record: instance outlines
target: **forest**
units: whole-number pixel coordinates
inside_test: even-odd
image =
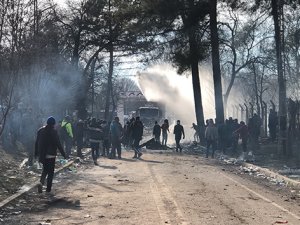
[[[62,3],[50,0],[0,0],[0,136],[14,129],[14,124],[26,121],[40,121],[48,115],[60,115],[77,110],[79,118],[85,119],[91,107],[104,110],[104,120],[111,120],[121,92],[136,90],[136,85],[130,77],[134,68],[143,69],[162,62],[168,63],[177,69],[178,73],[192,77],[196,119],[198,126],[204,127],[206,118],[203,112],[201,81],[199,67],[204,64],[210,66],[212,71],[216,117],[216,123],[223,123],[228,116],[238,117],[242,120],[246,120],[256,114],[263,120],[263,135],[268,136],[267,119],[269,109],[274,109],[278,115],[278,123],[279,143],[284,154],[292,154],[291,143],[299,137],[300,121],[299,93],[300,77],[300,15],[299,10],[300,2],[296,0],[218,0],[87,0],[69,1]]]

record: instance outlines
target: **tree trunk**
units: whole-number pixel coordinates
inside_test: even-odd
[[[72,59],[71,61],[73,62],[71,62],[75,69],[78,70],[79,56],[79,51],[80,41],[81,31],[78,31],[78,32],[74,39],[74,46],[72,55]]]
[[[258,81],[257,83],[258,76],[255,65],[253,62],[252,66],[253,66],[254,82],[255,96],[256,112],[258,116],[261,116],[260,104],[259,97],[260,95],[259,94]]]
[[[228,98],[229,96],[224,95],[224,107],[225,111],[224,115],[226,118],[231,114],[227,113],[229,112],[228,105]]]
[[[110,43],[109,50],[110,55],[109,64],[109,69],[107,85],[106,95],[105,112],[104,118],[108,121],[110,118],[110,107],[112,87],[113,68],[114,66],[114,48],[112,43]]]
[[[112,79],[113,75],[114,59],[114,51],[112,27],[112,20],[111,16],[112,16],[110,13],[108,20],[109,19],[108,24],[109,22],[109,44],[108,46],[110,58],[109,59],[109,70],[107,84],[106,98],[105,109],[104,119],[107,121],[109,121],[110,117],[110,102],[112,90]],[[111,12],[111,0],[109,0],[108,3],[108,11]]]
[[[199,128],[199,133],[201,144],[205,143],[204,142],[205,135],[204,134],[205,125],[204,124],[204,116],[202,102],[201,90],[199,72],[198,62],[199,56],[198,58],[197,45],[195,35],[195,30],[194,28],[190,28],[189,35],[190,54],[191,64],[192,75],[193,89],[194,95],[195,109],[197,124]]]
[[[210,0],[210,22],[211,36],[212,58],[213,73],[214,87],[215,99],[216,119],[217,123],[224,123],[224,111],[222,93],[221,73],[220,66],[219,45],[219,41],[217,23],[217,0]]]
[[[92,87],[92,116],[94,116],[95,99],[95,71],[96,59],[94,59],[91,66],[91,71]]]
[[[283,154],[286,155],[287,151],[286,150],[287,128],[287,119],[286,96],[286,84],[284,76],[283,65],[283,36],[282,32],[283,32],[281,24],[283,21],[280,20],[280,14],[282,17],[282,0],[272,0],[272,13],[274,22],[275,34],[276,51],[277,67],[278,78],[279,92],[279,143],[281,143],[281,149]]]

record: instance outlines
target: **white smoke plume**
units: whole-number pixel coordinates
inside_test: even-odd
[[[178,75],[175,68],[166,64],[162,64],[151,67],[144,71],[139,73],[138,84],[147,100],[149,101],[162,102],[166,107],[166,118],[170,119],[170,124],[174,124],[177,119],[181,120],[181,123],[185,128],[188,140],[192,138],[193,130],[191,129],[192,123],[196,123],[194,102],[192,80],[191,76],[182,75]],[[202,92],[202,98],[205,118],[215,118],[214,99],[212,76],[208,69],[204,68],[200,68],[200,80]],[[174,131],[171,128],[170,132]]]

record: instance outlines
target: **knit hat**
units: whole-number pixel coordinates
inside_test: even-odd
[[[48,118],[47,121],[47,125],[55,125],[56,121],[55,122],[54,116],[53,118],[52,116]]]

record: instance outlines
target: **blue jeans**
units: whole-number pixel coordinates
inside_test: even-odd
[[[162,133],[162,145],[165,145],[165,147],[167,142],[168,136],[168,134],[166,133]]]
[[[117,149],[118,158],[121,158],[121,141],[118,139],[112,139],[112,146],[111,153],[111,157],[114,158],[116,157],[116,151]]]

